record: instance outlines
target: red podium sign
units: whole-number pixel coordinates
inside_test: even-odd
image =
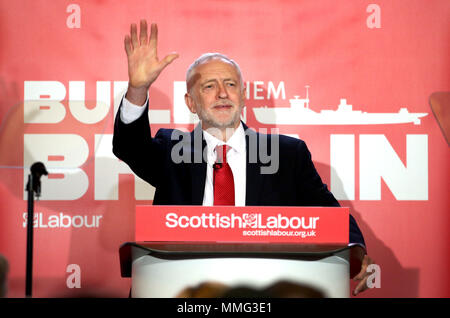
[[[149,241],[158,242],[162,241],[169,242],[178,242],[182,241],[197,242],[253,242],[323,244],[347,244],[349,237],[349,208],[331,207],[267,207],[255,206],[243,207],[215,206],[211,207],[197,206],[136,206],[136,223],[135,240],[140,242]]]

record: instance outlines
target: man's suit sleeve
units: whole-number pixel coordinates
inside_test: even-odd
[[[298,186],[297,189],[297,195],[302,203],[302,205],[309,206],[340,206],[338,202],[330,191],[328,190],[327,185],[322,182],[321,178],[317,172],[311,158],[311,155],[305,143],[300,139],[297,144],[296,159],[296,177]]]
[[[167,142],[165,139],[160,137],[158,132],[156,136],[152,139],[148,115],[148,102],[144,107],[146,108],[142,116],[131,123],[127,124],[123,123],[120,117],[121,105],[116,116],[114,127],[113,144],[113,152],[118,158],[127,163],[134,173],[144,180],[156,187],[159,185],[164,175],[166,161],[165,161]]]
[[[340,206],[340,205],[333,195],[328,189],[326,184],[323,183],[315,167],[311,158],[311,154],[304,142],[300,140],[297,146],[297,157],[296,159],[299,164],[296,174],[299,181],[298,195],[304,203],[304,205],[311,206]],[[359,244],[365,246],[364,238],[354,218],[350,213],[349,228],[349,244]]]

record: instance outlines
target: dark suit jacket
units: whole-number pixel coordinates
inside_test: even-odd
[[[205,185],[207,166],[202,154],[206,145],[200,124],[191,133],[187,133],[170,129],[160,129],[152,139],[148,117],[144,115],[134,122],[129,124],[124,124],[120,119],[120,108],[114,125],[113,148],[113,153],[119,158],[128,164],[135,174],[151,184],[156,188],[154,199],[154,205],[202,205]],[[323,183],[312,162],[310,153],[305,143],[301,140],[281,135],[266,135],[258,133],[250,129],[244,124],[247,152],[246,187],[246,206],[339,206],[338,202]],[[279,138],[279,166],[277,172],[272,174],[261,174],[261,167],[269,167],[271,163],[264,163],[249,157],[251,153],[258,154],[261,147],[268,146],[262,151],[268,153],[269,159],[272,154],[271,144],[272,138]],[[359,243],[365,245],[363,237],[354,218],[350,215],[350,243]],[[186,162],[175,163],[171,157],[173,151],[184,157]]]

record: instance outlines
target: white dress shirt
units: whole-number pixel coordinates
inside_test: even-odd
[[[241,122],[239,126],[226,143],[218,139],[207,132],[203,131],[204,137],[207,144],[207,170],[203,201],[203,206],[213,206],[214,200],[213,173],[213,166],[217,158],[216,147],[225,144],[232,148],[227,153],[227,159],[233,174],[235,189],[235,206],[245,206],[246,194],[246,150],[245,133]],[[123,123],[128,124],[138,119],[144,113],[145,107],[133,104],[124,97],[123,100],[120,114],[120,118]]]
[[[125,94],[122,101],[122,105],[120,114],[120,118],[123,123],[128,124],[133,122],[139,118],[143,114],[145,110],[145,106],[139,106],[132,103],[128,100],[126,99]],[[147,104],[148,100],[148,94],[147,97],[146,101],[143,105]]]

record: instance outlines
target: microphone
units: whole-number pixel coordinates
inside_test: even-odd
[[[49,175],[43,163],[41,162],[34,162],[30,168],[31,173],[28,176],[28,182],[25,189],[28,193],[28,202],[27,225],[26,267],[26,272],[25,293],[26,297],[32,297],[33,265],[33,231],[34,209],[34,194],[38,197],[40,196],[41,188],[41,184],[40,179],[42,175]]]
[[[41,190],[41,186],[40,179],[42,175],[48,175],[48,173],[46,169],[44,164],[41,162],[37,162],[33,163],[30,169],[32,178],[31,190],[37,194],[35,195],[39,198]],[[30,185],[28,181],[26,188],[29,189]]]

